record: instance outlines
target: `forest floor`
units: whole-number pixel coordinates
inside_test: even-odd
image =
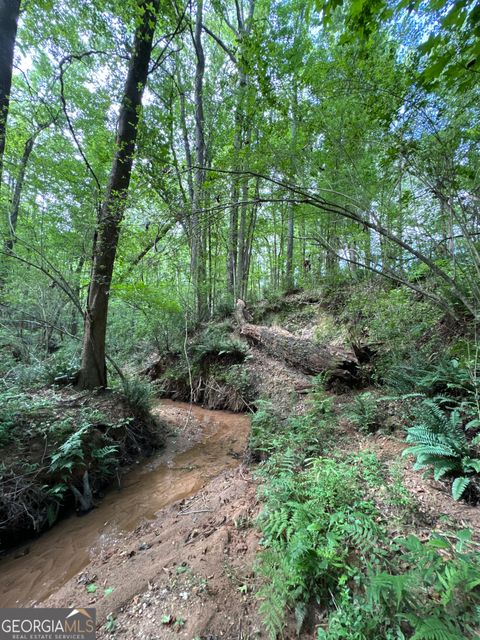
[[[98,638],[105,639],[113,636],[127,640],[148,640],[181,638],[213,640],[220,638],[241,640],[267,637],[258,612],[258,600],[255,595],[258,585],[254,570],[256,554],[260,549],[260,534],[254,524],[262,506],[257,497],[257,485],[248,466],[242,463],[238,468],[223,471],[196,494],[167,507],[156,514],[155,519],[140,526],[96,558],[92,558],[88,566],[42,604],[48,606],[96,606],[99,625]],[[454,502],[447,488],[440,483],[424,479],[405,459],[398,468],[398,455],[405,445],[401,440],[392,436],[362,436],[343,424],[341,437],[346,454],[366,449],[376,452],[383,462],[398,469],[415,505],[411,524],[419,538],[426,537],[438,526],[441,531],[448,524],[480,531],[480,511],[463,503]],[[105,588],[115,587],[110,595],[87,595],[85,586],[93,582]],[[314,638],[316,634],[304,632],[302,638]],[[339,407],[346,398],[340,397],[336,399]],[[291,638],[297,637],[292,627]]]
[[[114,542],[101,554],[91,557],[88,565],[41,604],[45,606],[96,606],[99,638],[116,637],[126,640],[147,640],[175,638],[214,640],[221,638],[242,640],[267,637],[258,609],[257,579],[254,568],[261,535],[254,524],[261,509],[254,465],[245,453],[235,468],[224,469],[194,494],[171,504],[156,513],[155,517]],[[467,527],[480,532],[480,510],[465,503],[452,501],[449,488],[445,483],[423,478],[421,473],[413,471],[411,461],[400,456],[405,446],[402,429],[396,429],[389,435],[368,435],[360,433],[345,417],[344,408],[358,392],[330,394],[337,419],[336,436],[338,448],[348,454],[366,450],[373,452],[399,478],[409,494],[412,530],[421,538],[436,529],[445,530],[445,526]],[[270,397],[277,413],[301,415],[307,409],[309,400],[304,391],[312,379],[252,346],[246,366],[256,375],[262,395]],[[321,331],[327,338],[338,342],[343,329],[317,304],[293,313],[283,320],[274,315],[267,320],[272,327],[280,323],[298,336],[311,339]],[[156,415],[180,430],[185,427],[182,417],[166,405],[160,405]],[[185,445],[198,437],[198,425],[194,424],[182,436]],[[382,506],[382,491],[377,499],[383,515],[388,518],[388,505]],[[302,633],[303,638],[315,638],[314,629]],[[90,583],[101,586],[93,593],[88,590]],[[168,457],[170,444],[168,438],[164,455]]]

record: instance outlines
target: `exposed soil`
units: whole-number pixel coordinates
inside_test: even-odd
[[[134,482],[127,485],[126,516],[112,532],[109,522],[119,516],[112,493],[95,513],[97,544],[86,546],[92,553],[78,565],[72,564],[69,575],[49,586],[42,597],[35,599],[27,588],[38,551],[32,547],[31,554],[2,563],[2,606],[15,602],[15,589],[20,589],[23,603],[34,600],[47,606],[93,606],[97,607],[98,637],[104,639],[112,635],[127,640],[150,640],[176,637],[209,640],[220,638],[241,640],[267,637],[257,610],[254,564],[261,538],[254,523],[261,507],[257,499],[257,487],[249,469],[241,460],[247,443],[248,416],[209,411],[176,403],[163,402],[157,409],[157,415],[170,425],[166,448],[147,468],[127,476]],[[435,528],[442,530],[465,526],[480,532],[480,509],[454,502],[447,485],[424,477],[412,469],[411,461],[400,456],[405,446],[400,428],[389,435],[363,435],[344,418],[339,418],[337,444],[346,454],[363,450],[374,451],[392,472],[399,474],[412,498],[414,527],[418,536]],[[244,364],[254,381],[259,395],[271,400],[275,410],[282,416],[305,411],[311,378],[268,355],[259,347],[252,347]],[[40,558],[41,574],[48,584],[50,574],[58,574],[57,562],[69,554],[75,556],[78,550],[64,545],[60,525],[50,561]],[[306,300],[309,311],[292,320],[299,335],[313,336],[312,323],[318,323],[319,306],[312,313],[310,300]],[[333,395],[335,411],[339,414],[354,397],[350,394]],[[86,517],[75,521],[78,538],[84,538],[89,529]],[[223,417],[230,426],[219,438],[215,421]],[[17,563],[13,577],[23,575],[20,588],[8,573],[9,564]],[[50,550],[49,533],[41,539]],[[135,492],[135,482],[142,486],[140,493]],[[324,324],[330,332],[331,324],[328,318]],[[302,638],[311,638],[305,631]]]
[[[251,347],[251,359],[245,362],[245,366],[253,381],[259,397],[267,399],[271,402],[277,413],[286,417],[292,410],[298,413],[303,413],[305,406],[305,393],[311,387],[312,378],[265,353],[260,347]]]
[[[112,471],[103,466],[93,452],[108,447],[115,449],[117,469],[124,469],[139,459],[150,455],[164,443],[165,426],[142,409],[130,406],[123,395],[112,392],[97,394],[78,392],[71,388],[61,389],[44,388],[25,395],[26,408],[23,412],[12,409],[11,424],[7,442],[2,442],[0,476],[0,549],[4,550],[50,527],[52,522],[79,506],[71,490],[72,486],[81,493],[84,471],[88,469],[88,489],[94,501],[112,481]],[[52,458],[78,429],[89,423],[81,439],[82,457],[70,460],[70,467],[53,467]],[[59,503],[49,490],[63,484],[70,488]]]
[[[262,635],[262,627],[255,608],[252,567],[260,536],[252,525],[258,510],[255,486],[245,469],[238,468],[233,471],[224,471],[191,499],[181,501],[159,512],[155,520],[138,528],[116,545],[110,548],[107,557],[95,557],[84,572],[69,582],[44,603],[49,606],[85,605],[96,606],[98,622],[102,625],[111,613],[116,617],[117,636],[128,639],[145,639],[183,637],[215,637],[238,638],[240,629],[246,636]],[[86,593],[86,585],[91,579],[100,586],[98,595],[90,596]],[[109,596],[103,596],[104,588],[115,589]],[[108,631],[101,630],[98,638],[108,638]],[[164,616],[170,616],[169,623],[163,624]]]
[[[123,548],[125,536],[146,521],[155,521],[158,512],[167,505],[197,493],[211,479],[224,470],[238,465],[247,441],[249,430],[249,416],[218,412],[214,413],[200,408],[179,404],[173,405],[167,401],[160,404],[154,413],[171,426],[168,443],[163,452],[124,476],[122,491],[112,489],[98,508],[80,518],[72,517],[65,520],[37,540],[19,549],[1,563],[2,579],[0,590],[1,606],[26,605],[37,603],[62,588],[63,584],[89,565],[92,558],[104,561],[118,549]],[[124,585],[124,579],[117,581],[120,590]]]
[[[480,509],[463,501],[454,501],[451,495],[451,485],[446,481],[435,481],[432,475],[421,471],[416,471],[413,467],[413,460],[411,456],[403,457],[402,453],[409,445],[405,442],[403,432],[400,428],[390,435],[381,434],[367,435],[361,433],[357,430],[345,419],[339,419],[337,424],[338,434],[337,443],[339,448],[344,450],[346,454],[361,451],[373,451],[392,473],[399,475],[404,486],[410,494],[417,524],[427,526],[431,529],[436,528],[442,531],[465,527],[471,528],[474,536],[480,540]],[[351,394],[334,397],[336,413],[341,413],[343,406],[354,398]]]

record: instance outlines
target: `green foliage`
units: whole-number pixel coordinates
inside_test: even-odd
[[[266,549],[260,556],[259,572],[266,580],[258,595],[263,599],[260,609],[272,638],[282,629],[286,607],[291,605],[301,611],[313,597],[324,607],[332,604],[339,587],[358,575],[359,567],[349,560],[350,551],[355,547],[359,565],[364,561],[363,552],[378,543],[379,529],[376,523],[377,513],[372,503],[364,500],[357,481],[358,470],[351,465],[325,458],[313,459],[307,470],[299,473],[286,454],[276,476],[264,489],[263,496],[266,501],[266,506],[260,518],[263,534],[263,543]]]
[[[128,404],[134,411],[146,413],[151,409],[153,398],[153,391],[152,386],[148,381],[137,378],[128,378],[123,381],[123,393]]]
[[[82,467],[85,463],[85,456],[83,446],[83,439],[85,434],[91,425],[87,422],[74,432],[63,442],[59,446],[57,450],[51,457],[50,464],[50,468],[52,472],[60,471],[63,477],[68,477],[75,467]]]
[[[377,400],[371,392],[366,392],[356,396],[351,408],[347,414],[348,417],[353,424],[359,428],[359,430],[365,433],[372,433],[376,431],[380,428]]]
[[[96,410],[84,409],[78,416],[56,420],[48,425],[48,431],[58,444],[50,458],[50,474],[59,475],[65,481],[74,476],[83,470],[87,469],[102,478],[110,476],[117,464],[119,456],[119,445],[112,442],[108,432],[102,433],[94,428],[99,421],[104,421],[105,417]]]
[[[0,447],[4,446],[11,442],[19,435],[20,430],[30,430],[32,422],[41,421],[42,410],[51,408],[54,402],[55,398],[50,396],[40,397],[33,397],[22,390],[13,387],[0,393]]]
[[[472,637],[478,620],[478,606],[480,602],[480,561],[474,546],[471,542],[471,530],[462,530],[451,536],[434,535],[424,543],[413,535],[395,540],[401,559],[394,564],[396,572],[379,572],[371,576],[366,590],[367,600],[376,607],[386,608],[392,617],[409,624],[414,632],[412,637],[421,640]]]
[[[253,452],[261,453],[265,456],[270,456],[266,462],[263,471],[267,473],[270,466],[275,470],[275,465],[281,461],[284,455],[289,455],[301,461],[306,456],[316,454],[329,444],[333,422],[332,407],[332,402],[322,389],[318,388],[312,395],[312,406],[310,411],[303,415],[291,416],[287,419],[276,415],[273,405],[267,401],[257,401],[257,411],[252,417],[252,426],[250,438],[250,446]]]
[[[195,340],[189,349],[193,363],[199,365],[207,358],[211,355],[226,359],[230,356],[238,360],[243,361],[247,354],[248,348],[245,342],[231,335],[232,330],[229,322],[220,323],[207,325],[199,335],[195,336]]]
[[[321,611],[324,622],[317,629],[318,640],[395,640],[413,638],[420,640],[475,637],[480,597],[480,562],[469,530],[443,536],[436,534],[423,541],[413,535],[397,539],[398,529],[411,521],[414,507],[411,496],[404,486],[398,465],[390,468],[381,463],[375,454],[368,452],[346,456],[331,449],[336,442],[331,407],[324,411],[325,394],[319,379],[307,415],[281,420],[275,416],[271,405],[262,402],[253,420],[252,439],[268,457],[261,463],[258,474],[262,482],[259,495],[265,504],[258,521],[262,534],[263,551],[259,554],[257,570],[262,580],[258,594],[261,600],[260,608],[269,636],[274,639],[283,631],[288,612],[294,614],[299,634],[308,609],[313,606]],[[480,461],[473,456],[474,445],[464,429],[468,423],[474,436],[479,425],[470,419],[472,409],[467,401],[472,388],[452,382],[451,376],[441,373],[441,385],[455,395],[430,398],[414,393],[411,411],[417,416],[417,424],[409,430],[408,440],[416,447],[417,463],[433,465],[436,478],[459,473],[453,487],[455,497],[464,489],[465,479],[474,484]],[[377,419],[378,404],[373,394],[360,394],[353,418],[369,432]],[[390,516],[387,522],[381,515],[385,506]],[[330,457],[317,457],[328,448]]]
[[[418,347],[419,341],[440,316],[439,311],[427,303],[415,300],[412,292],[405,288],[384,289],[372,283],[348,289],[348,301],[343,311],[344,321],[350,325],[353,335],[363,337],[366,333],[370,342],[378,345],[378,351],[375,361],[375,378],[382,383],[388,377],[387,383],[395,379],[397,368],[402,368],[405,362],[411,363],[413,371],[419,363],[412,360],[412,354],[417,354],[424,366],[426,357]],[[430,345],[425,345],[424,351],[431,351]]]
[[[416,457],[415,469],[432,468],[436,481],[445,476],[453,477],[452,494],[455,500],[460,499],[468,487],[473,486],[478,492],[478,486],[480,470],[480,455],[475,445],[468,440],[464,426],[464,420],[460,411],[455,409],[449,413],[444,411],[436,399],[422,401],[418,406],[416,413],[416,423],[407,430],[407,442],[413,445],[405,450],[404,455],[412,455]]]
[[[378,463],[362,455],[343,462],[327,458],[314,458],[300,471],[297,459],[286,451],[277,463],[275,475],[268,467],[268,480],[261,493],[265,506],[259,520],[262,529],[264,550],[259,555],[258,570],[264,581],[258,595],[262,600],[260,607],[270,637],[274,638],[282,631],[287,609],[294,609],[300,627],[308,605],[315,602],[320,609],[328,612],[326,625],[318,628],[318,638],[322,640],[376,640],[381,637],[394,639],[410,637],[423,640],[451,637],[472,638],[480,599],[480,562],[468,530],[458,532],[455,537],[435,535],[423,542],[413,535],[390,541],[387,523],[382,520],[374,502],[365,497],[364,486],[378,487],[382,480],[378,474]]]
[[[256,404],[257,410],[252,417],[252,423],[250,437],[250,447],[255,451],[267,453],[275,449],[275,443],[279,427],[279,423],[278,419],[273,412],[273,408],[270,402],[263,400],[258,400]]]
[[[400,393],[408,393],[413,391],[429,395],[446,394],[453,399],[469,396],[472,401],[480,391],[480,385],[477,379],[478,376],[476,358],[465,357],[461,360],[445,356],[433,362],[428,362],[423,354],[414,359],[410,359],[405,362],[396,364],[390,371],[386,383]]]
[[[222,372],[221,372],[217,379],[223,382],[227,385],[236,390],[242,397],[247,398],[251,395],[252,381],[249,372],[242,363],[236,365],[232,365]]]

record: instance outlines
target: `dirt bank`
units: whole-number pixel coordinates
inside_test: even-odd
[[[252,567],[260,536],[252,526],[258,510],[255,486],[243,468],[223,472],[190,500],[179,502],[159,512],[155,520],[138,528],[110,549],[106,556],[94,558],[85,571],[69,582],[44,603],[49,606],[85,605],[96,606],[100,626],[112,615],[117,635],[128,640],[181,637],[215,637],[238,638],[240,629],[246,634],[262,634],[262,628],[255,607]],[[91,580],[98,586],[97,593],[89,595],[85,588]],[[99,638],[108,638],[109,632],[102,628]],[[105,589],[114,591],[105,596]]]
[[[63,585],[92,562],[104,561],[124,547],[126,535],[147,521],[155,520],[159,511],[166,505],[195,494],[211,479],[223,470],[239,464],[249,434],[249,417],[222,412],[213,412],[179,403],[162,402],[153,412],[170,427],[167,444],[163,452],[132,471],[123,479],[121,491],[113,489],[107,494],[98,508],[81,518],[73,517],[66,519],[39,539],[17,550],[14,555],[1,562],[2,579],[0,601],[2,606],[29,605],[40,602],[53,593],[61,592]],[[124,579],[116,581],[119,591],[126,587]],[[88,593],[83,584],[83,594]]]

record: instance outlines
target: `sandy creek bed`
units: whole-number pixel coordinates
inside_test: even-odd
[[[85,567],[107,547],[116,543],[144,521],[153,520],[159,510],[176,501],[193,495],[222,471],[236,466],[246,445],[250,428],[249,416],[219,411],[211,411],[179,402],[163,401],[154,408],[154,413],[173,429],[165,449],[124,476],[121,490],[113,488],[105,496],[97,508],[82,517],[72,516],[62,521],[51,530],[0,561],[0,606],[31,606],[48,598]]]

